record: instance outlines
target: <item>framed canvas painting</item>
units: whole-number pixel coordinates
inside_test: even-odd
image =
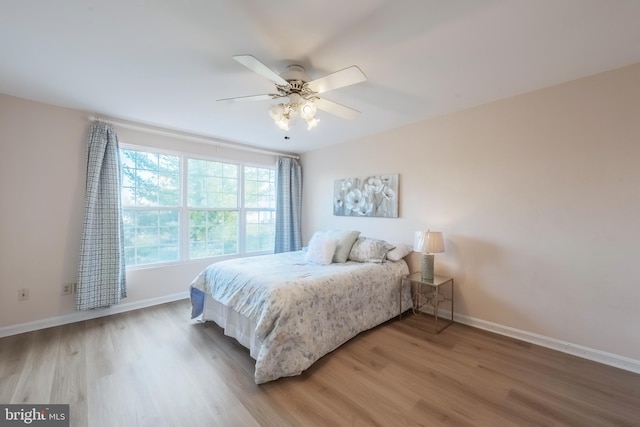
[[[339,179],[334,181],[333,213],[337,216],[387,217],[392,218],[398,218],[398,174],[388,174],[386,175],[376,175],[363,177]]]

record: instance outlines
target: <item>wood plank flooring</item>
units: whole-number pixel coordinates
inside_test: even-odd
[[[145,309],[0,339],[0,403],[70,403],[71,426],[154,426],[443,426],[640,426],[640,375],[636,374],[455,323],[439,335],[432,335],[396,319],[362,334],[325,357],[300,376],[282,379],[258,386],[253,381],[254,362],[246,350],[211,323],[202,324],[189,320],[190,305],[186,300]]]

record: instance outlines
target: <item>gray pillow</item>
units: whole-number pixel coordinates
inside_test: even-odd
[[[360,237],[354,242],[349,255],[349,260],[360,262],[383,263],[388,252],[394,248],[395,246],[383,240],[364,237]]]

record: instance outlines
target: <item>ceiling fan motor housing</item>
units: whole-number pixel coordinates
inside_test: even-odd
[[[282,85],[276,85],[281,97],[287,97],[293,94],[297,94],[301,96],[306,99],[312,99],[316,93],[309,88],[307,83],[299,80],[290,80],[286,86]]]
[[[289,96],[292,94],[298,94],[307,99],[316,93],[309,88],[307,82],[309,78],[306,74],[304,68],[298,65],[288,65],[284,72],[280,74],[280,77],[287,81],[288,85],[276,85],[282,96]]]
[[[302,92],[304,88],[304,82],[303,82],[299,80],[291,80],[290,82],[289,80],[290,90],[292,92]]]
[[[305,82],[309,81],[309,78],[305,71],[304,67],[297,65],[288,65],[285,69],[280,75],[280,77],[289,82],[292,81],[298,81]]]

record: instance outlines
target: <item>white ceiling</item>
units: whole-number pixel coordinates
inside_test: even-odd
[[[635,63],[640,62],[640,0],[270,0],[2,0],[0,7],[0,93],[86,111],[107,117],[137,122],[282,151],[301,153],[487,102]],[[287,133],[277,128],[266,112],[272,101],[231,104],[215,103],[216,99],[273,92],[274,85],[231,59],[236,54],[252,54],[278,73],[291,63],[303,65],[313,79],[355,64],[369,77],[366,82],[326,93],[325,97],[363,112],[357,119],[349,122],[319,111],[320,125],[309,132],[301,121]]]

